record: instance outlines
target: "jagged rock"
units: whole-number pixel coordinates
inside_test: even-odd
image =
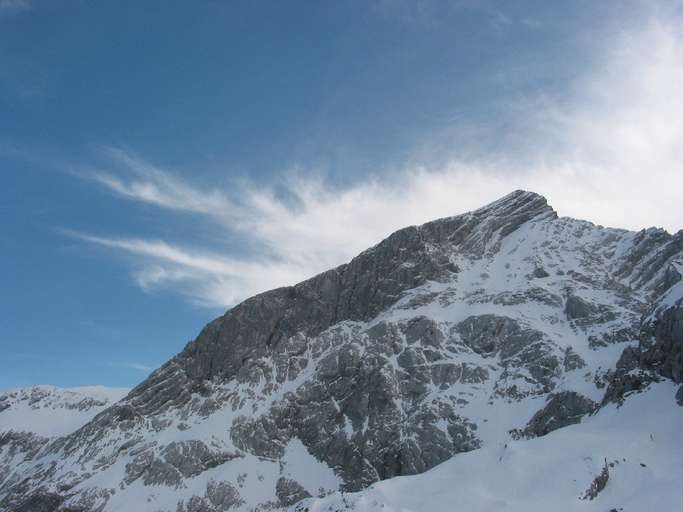
[[[218,510],[223,511],[244,504],[236,488],[228,482],[218,482],[211,480],[207,486],[206,496],[209,500]]]
[[[586,362],[582,359],[580,355],[576,353],[572,347],[567,347],[564,353],[563,366],[565,372],[583,368],[586,366]]]
[[[640,325],[631,325],[629,326],[615,329],[600,333],[599,335],[590,335],[588,338],[588,344],[591,349],[595,350],[610,345],[610,344],[631,342],[638,339],[640,335]]]
[[[412,344],[418,341],[424,344],[433,346],[437,348],[441,346],[444,340],[444,335],[437,327],[436,322],[426,317],[419,317],[412,319],[404,329],[405,338],[408,344]]]
[[[676,280],[675,276],[666,284],[664,273],[669,268],[672,260],[683,251],[683,230],[679,231],[673,236],[660,228],[649,228],[640,231],[631,242],[631,248],[619,264],[619,268],[615,269],[615,278],[628,279],[631,287],[643,287],[654,294],[660,295],[666,289],[662,287],[668,283],[671,287]]]
[[[622,354],[617,364],[617,368],[603,399],[603,403],[614,402],[622,402],[625,395],[629,392],[642,390],[650,383],[658,380],[660,376],[669,378],[678,383],[683,383],[683,300],[678,300],[674,305],[658,312],[643,325],[639,344],[637,348],[627,347]]]
[[[302,487],[299,483],[294,480],[283,477],[278,479],[276,486],[276,495],[282,506],[288,507],[295,504],[303,499],[311,497],[311,494]]]
[[[491,314],[472,316],[457,325],[456,329],[465,344],[475,352],[485,356],[490,356],[500,352],[503,358],[509,357],[517,353],[525,347],[543,338],[543,333],[530,329],[522,329],[516,320]]]
[[[568,319],[573,320],[587,318],[596,313],[597,309],[595,306],[575,295],[568,295],[565,305],[565,313]]]
[[[64,498],[56,493],[42,492],[40,493],[31,494],[17,504],[15,508],[11,509],[15,512],[56,512],[60,507],[64,501]]]
[[[186,501],[179,501],[176,508],[176,512],[224,512],[243,505],[244,501],[235,487],[227,482],[218,482],[214,480],[210,480],[207,486],[204,496],[192,496]]]
[[[641,351],[642,363],[645,367],[655,370],[664,377],[671,378],[674,382],[683,383],[683,300],[679,300],[677,303],[663,311],[656,319],[647,325],[641,344]]]
[[[348,490],[359,489],[379,479],[424,471],[456,453],[478,447],[474,425],[459,417],[447,407],[438,415],[420,404],[432,379],[432,373],[426,366],[420,352],[408,346],[397,359],[399,369],[388,366],[386,358],[374,352],[385,353],[382,345],[376,346],[363,356],[358,347],[350,343],[319,362],[318,382],[301,388],[273,406],[268,413],[257,418],[242,417],[233,426],[230,433],[235,445],[255,455],[273,458],[282,458],[286,445],[293,436],[299,438],[312,454],[332,467],[338,468]],[[441,339],[435,332],[436,326],[419,318],[405,327],[406,343],[413,344],[418,338],[429,344]],[[389,329],[384,326],[373,332],[373,339],[383,339],[390,333],[400,335],[402,331]],[[415,410],[406,415],[395,396],[415,404]],[[344,431],[348,421],[355,434],[348,438]],[[443,433],[436,425],[444,421],[448,428]],[[302,404],[315,404],[315,407],[302,407]]]
[[[572,391],[567,391],[558,393],[551,394],[546,404],[543,408],[536,412],[527,425],[522,431],[515,431],[516,437],[538,437],[568,425],[579,423],[584,415],[594,412],[597,408],[598,404],[586,397]]]
[[[28,459],[33,458],[44,445],[48,442],[47,438],[36,435],[30,432],[23,432],[9,431],[7,432],[0,432],[0,449],[10,457],[13,458],[17,455],[22,454]]]
[[[195,440],[184,441],[171,442],[157,453],[153,448],[149,448],[135,455],[132,461],[127,464],[125,470],[126,474],[125,481],[128,485],[141,477],[145,485],[165,485],[175,487],[179,486],[184,478],[188,478],[196,476],[207,470],[220,465],[240,456],[235,453],[217,453],[209,449],[203,441]]]
[[[185,477],[195,476],[210,468],[218,466],[238,456],[237,454],[227,453],[216,453],[208,448],[202,441],[196,440],[173,442],[167,445],[163,451],[163,456],[166,462],[170,464],[174,467]]]
[[[580,498],[585,500],[586,499],[592,500],[596,498],[601,491],[605,488],[609,479],[609,469],[606,460],[605,463],[600,474],[593,480],[590,486],[586,491]]]
[[[550,276],[550,275],[543,267],[539,266],[535,268],[533,273],[533,277],[538,278],[545,278]]]
[[[554,386],[554,382],[560,371],[560,361],[557,349],[552,342],[546,339],[542,332],[520,326],[518,322],[511,318],[488,314],[469,317],[457,325],[455,329],[465,345],[476,353],[488,358],[498,355],[501,360],[503,371],[495,386],[495,395],[517,400],[529,395],[549,392]]]
[[[616,365],[616,369],[609,379],[609,383],[602,401],[603,405],[613,402],[619,404],[623,403],[624,398],[628,393],[641,391],[647,387],[652,382],[657,380],[656,375],[651,372],[640,367],[641,351],[639,347],[627,347],[622,353]]]

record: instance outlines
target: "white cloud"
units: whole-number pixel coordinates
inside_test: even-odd
[[[679,19],[668,22],[653,20],[646,29],[636,33],[623,31],[598,65],[597,72],[578,82],[575,96],[568,105],[544,112],[547,127],[558,149],[557,154],[536,154],[536,160],[541,164],[535,173],[543,178],[538,192],[545,192],[557,207],[574,216],[588,217],[602,223],[637,229],[650,225],[662,226],[672,230],[683,228],[683,210],[680,206],[680,192],[683,188],[683,54],[683,25]]]
[[[229,205],[224,195],[219,191],[201,192],[170,173],[154,166],[138,157],[120,149],[104,146],[99,149],[114,162],[124,167],[128,174],[135,175],[136,179],[123,180],[107,172],[97,171],[92,172],[87,176],[123,197],[173,209],[221,216],[228,213]]]
[[[239,260],[202,251],[191,251],[156,240],[146,240],[127,238],[119,239],[93,236],[72,231],[64,231],[67,235],[95,244],[124,251],[141,257],[142,267],[133,273],[137,282],[144,290],[167,284],[174,284],[182,288],[195,303],[212,307],[231,305],[246,297],[279,285],[289,284],[307,277],[301,268],[289,262],[245,260]]]
[[[561,103],[544,101],[530,103],[518,113],[517,137],[527,149],[493,156],[486,161],[464,163],[455,159],[438,169],[418,167],[368,179],[343,189],[334,189],[318,178],[293,173],[286,183],[284,196],[268,188],[243,185],[229,193],[221,189],[202,189],[125,151],[105,147],[105,152],[124,172],[94,172],[91,177],[113,192],[125,198],[206,217],[221,230],[231,230],[264,250],[248,260],[204,250],[183,248],[161,241],[77,235],[87,241],[135,254],[140,258],[135,277],[143,289],[173,285],[200,303],[225,307],[257,292],[295,282],[343,262],[400,227],[471,210],[520,187],[544,194],[559,213],[608,225],[638,229],[655,224],[675,231],[683,226],[683,210],[680,206],[683,177],[683,37],[680,20],[652,20],[643,30],[623,32],[601,51],[594,70],[572,83],[570,99]]]

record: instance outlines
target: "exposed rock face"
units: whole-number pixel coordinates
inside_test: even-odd
[[[602,402],[622,402],[626,394],[643,390],[648,384],[662,377],[668,378],[678,383],[683,383],[683,283],[680,270],[683,262],[680,258],[676,263],[668,267],[663,278],[668,286],[655,304],[650,315],[643,320],[639,335],[639,343],[637,347],[627,347],[617,363],[616,370]],[[681,245],[682,232],[679,232],[675,239],[677,245]],[[679,389],[677,400],[680,405],[682,394]]]
[[[311,497],[311,495],[297,482],[293,480],[282,477],[277,481],[276,488],[276,494],[280,502],[284,506],[290,506],[297,503],[303,499]]]
[[[520,190],[477,211],[401,230],[347,263],[294,286],[273,290],[246,300],[206,326],[196,339],[118,402],[67,433],[54,438],[10,436],[0,447],[0,508],[15,510],[29,502],[59,510],[103,511],[121,508],[177,512],[268,509],[338,490],[358,490],[384,478],[423,472],[457,454],[500,441],[511,431],[534,437],[578,421],[602,403],[620,399],[636,386],[637,371],[681,380],[680,315],[670,307],[682,248],[680,238],[655,229],[637,233],[600,227],[581,221],[558,217],[541,196]],[[614,343],[628,347],[615,369],[604,362]],[[546,403],[528,422],[531,406]],[[147,500],[136,509],[129,506],[131,498]],[[651,311],[652,321],[641,324],[642,315]]]
[[[418,317],[406,323],[394,324],[379,323],[357,336],[366,343],[347,343],[332,336],[331,343],[340,344],[340,348],[317,360],[317,379],[287,394],[264,417],[239,417],[231,430],[231,437],[236,447],[258,456],[274,458],[282,458],[287,444],[293,436],[303,441],[313,455],[338,470],[348,490],[356,490],[380,479],[398,475],[422,472],[457,453],[475,448],[479,443],[475,433],[476,425],[457,415],[451,403],[438,400],[439,408],[427,407],[425,401],[433,387],[448,381],[460,369],[448,364],[430,366],[429,360],[438,361],[444,358],[446,338],[434,322]]]
[[[484,357],[498,356],[502,363],[503,372],[502,377],[496,384],[498,395],[520,397],[526,393],[517,389],[517,384],[507,385],[508,377],[519,376],[518,369],[523,368],[525,383],[537,386],[525,394],[534,394],[550,391],[554,386],[554,380],[558,377],[560,364],[559,351],[553,342],[540,331],[522,327],[515,319],[488,314],[470,317],[457,325],[456,330],[467,347]]]
[[[64,499],[61,495],[54,493],[48,493],[40,494],[36,493],[29,496],[24,500],[22,500],[14,510],[17,512],[54,512],[58,510],[64,501]]]
[[[641,346],[642,365],[648,368],[656,370],[660,375],[671,379],[675,382],[683,383],[683,300],[679,300],[673,305],[666,309],[651,322],[647,326]]]
[[[224,512],[245,505],[236,488],[227,482],[216,482],[212,480],[208,484],[204,496],[193,496],[185,502],[182,501],[177,504],[176,512]]]
[[[587,318],[596,313],[598,309],[593,305],[579,297],[572,295],[570,295],[567,299],[565,306],[565,313],[569,319],[575,320]]]
[[[609,468],[606,460],[605,463],[600,474],[595,477],[590,486],[583,495],[580,499],[585,499],[592,500],[596,498],[599,494],[606,486],[609,480]]]
[[[549,395],[547,403],[542,409],[535,413],[524,430],[514,432],[515,437],[537,437],[545,435],[550,432],[566,426],[580,422],[582,417],[595,411],[598,406],[594,401],[573,391],[567,391]]]

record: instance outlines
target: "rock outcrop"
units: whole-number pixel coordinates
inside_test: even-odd
[[[536,412],[527,425],[523,430],[512,431],[513,437],[517,438],[524,437],[537,437],[545,435],[553,431],[566,426],[579,423],[584,416],[597,410],[598,404],[574,391],[566,391],[558,393],[553,393],[548,396],[547,403],[543,408]]]

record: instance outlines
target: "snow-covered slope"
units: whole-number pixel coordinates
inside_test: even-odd
[[[60,388],[53,386],[38,385],[29,387],[0,391],[0,483],[13,473],[15,467],[36,456],[43,448],[56,439],[74,432],[93,419],[96,415],[124,397],[129,390],[121,388],[108,388],[101,386],[94,386],[71,388]],[[0,511],[12,511],[14,506],[0,504]],[[33,510],[41,510],[36,506]]]
[[[559,436],[554,431],[583,421],[603,425],[632,408],[634,397],[677,418],[679,407],[663,381],[683,382],[683,307],[680,295],[683,232],[672,235],[656,228],[633,233],[558,216],[541,196],[519,190],[474,212],[400,230],[344,265],[299,284],[254,296],[207,325],[195,340],[118,403],[104,410],[77,431],[43,444],[0,468],[0,505],[10,510],[179,511],[270,510],[339,491],[359,491],[381,480],[428,471],[464,471],[461,460],[473,460],[472,479],[487,478],[488,461],[507,444],[522,453]],[[502,487],[498,498],[511,504],[523,502],[524,494],[511,495]],[[574,505],[569,501],[555,504],[557,511]],[[585,484],[577,473],[577,489]]]
[[[98,413],[124,397],[130,390],[123,388],[109,388],[101,386],[93,386],[70,388],[60,388],[52,386],[37,385],[30,387],[0,391],[0,433],[10,431],[27,431],[45,437],[61,436],[73,432],[88,422]]]
[[[376,484],[359,493],[333,494],[321,499],[308,499],[291,508],[293,512],[339,512],[346,511],[369,512],[445,512],[462,511],[473,512],[510,511],[538,512],[557,511],[607,512],[612,510],[635,511],[680,511],[683,495],[683,407],[672,407],[676,390],[670,381],[652,385],[650,392],[633,396],[619,409],[613,403],[577,425],[569,426],[536,439],[495,444],[457,456],[425,473],[413,476],[396,477]]]

